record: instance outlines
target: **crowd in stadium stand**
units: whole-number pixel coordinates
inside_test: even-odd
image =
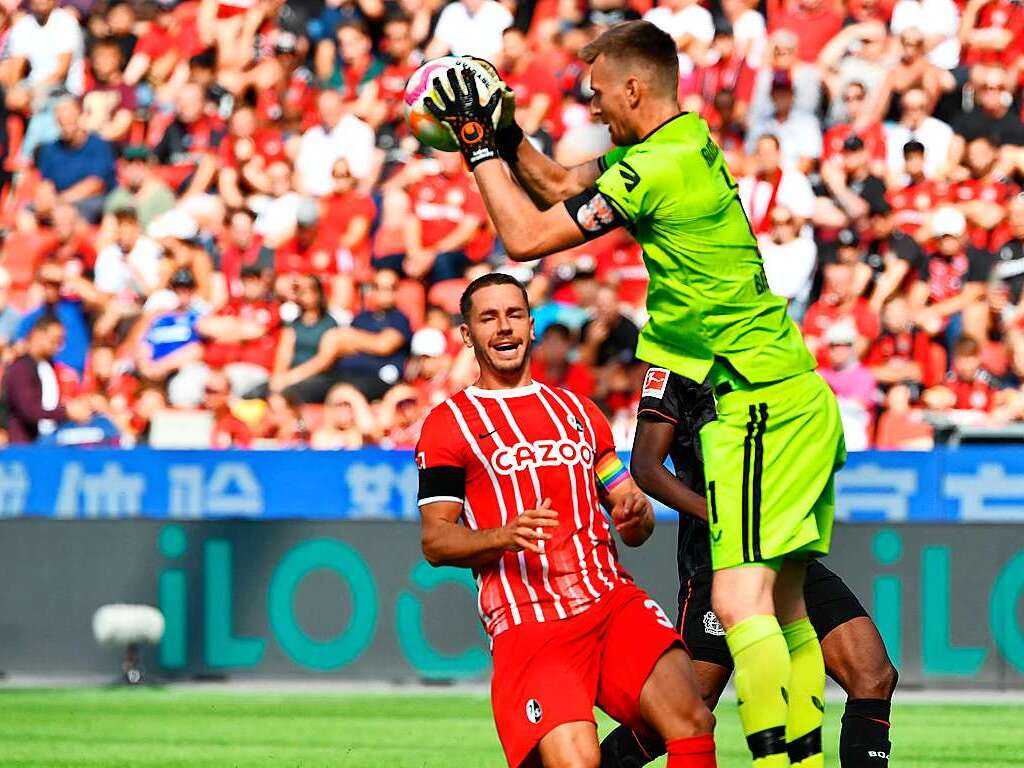
[[[769,287],[784,297],[840,401],[850,449],[931,446],[935,418],[995,426],[1024,418],[1024,123],[1024,5],[1018,0],[717,0],[486,0],[66,0],[1,0],[0,5],[0,227],[0,347],[4,351],[3,434],[10,443],[165,445],[192,431],[212,447],[311,446],[315,448],[411,447],[427,410],[475,378],[475,364],[459,338],[458,298],[467,281],[488,270],[507,270],[527,283],[536,318],[535,377],[594,398],[610,416],[620,445],[629,446],[645,366],[633,357],[647,284],[641,253],[625,230],[531,265],[512,264],[494,237],[480,196],[458,153],[432,153],[419,146],[403,122],[404,82],[424,59],[453,52],[490,58],[516,93],[518,121],[536,144],[567,166],[594,157],[610,145],[606,129],[591,119],[580,48],[610,23],[644,17],[678,41],[682,108],[704,115],[728,158],[763,255]]]

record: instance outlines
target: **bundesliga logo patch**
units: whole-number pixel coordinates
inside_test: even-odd
[[[667,385],[669,377],[669,373],[668,369],[652,367],[647,372],[644,382],[641,397],[648,397],[663,398]]]
[[[533,724],[539,724],[543,715],[540,703],[535,699],[530,698],[526,704],[526,716],[529,722]]]
[[[708,611],[703,618],[704,627],[706,634],[714,636],[725,636],[725,631],[716,615],[713,611]]]

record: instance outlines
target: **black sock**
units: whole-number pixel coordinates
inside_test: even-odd
[[[601,768],[640,768],[660,756],[666,753],[664,744],[661,740],[644,738],[637,735],[628,726],[620,725],[607,736],[600,745],[601,753]]]
[[[840,740],[840,759],[842,768],[888,768],[891,745],[889,737],[891,703],[883,699],[849,699],[846,704],[842,725]]]

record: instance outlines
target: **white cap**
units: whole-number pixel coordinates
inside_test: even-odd
[[[447,342],[445,336],[440,330],[430,327],[425,327],[415,332],[411,340],[411,352],[413,356],[439,357],[444,355],[447,350]]]
[[[198,225],[191,215],[180,209],[172,209],[151,222],[147,230],[147,234],[154,239],[171,238],[187,241],[197,239],[199,232]]]
[[[963,235],[966,230],[966,220],[963,214],[956,208],[949,206],[938,208],[933,214],[930,221],[931,230],[934,237],[950,236],[959,237]]]
[[[844,318],[836,321],[827,328],[825,335],[825,339],[828,344],[853,344],[857,337],[857,332],[853,321]]]

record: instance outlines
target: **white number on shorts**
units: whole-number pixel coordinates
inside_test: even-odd
[[[644,607],[652,610],[655,615],[657,622],[661,625],[670,629],[675,629],[673,624],[659,604],[654,599],[647,599],[644,603]]]

